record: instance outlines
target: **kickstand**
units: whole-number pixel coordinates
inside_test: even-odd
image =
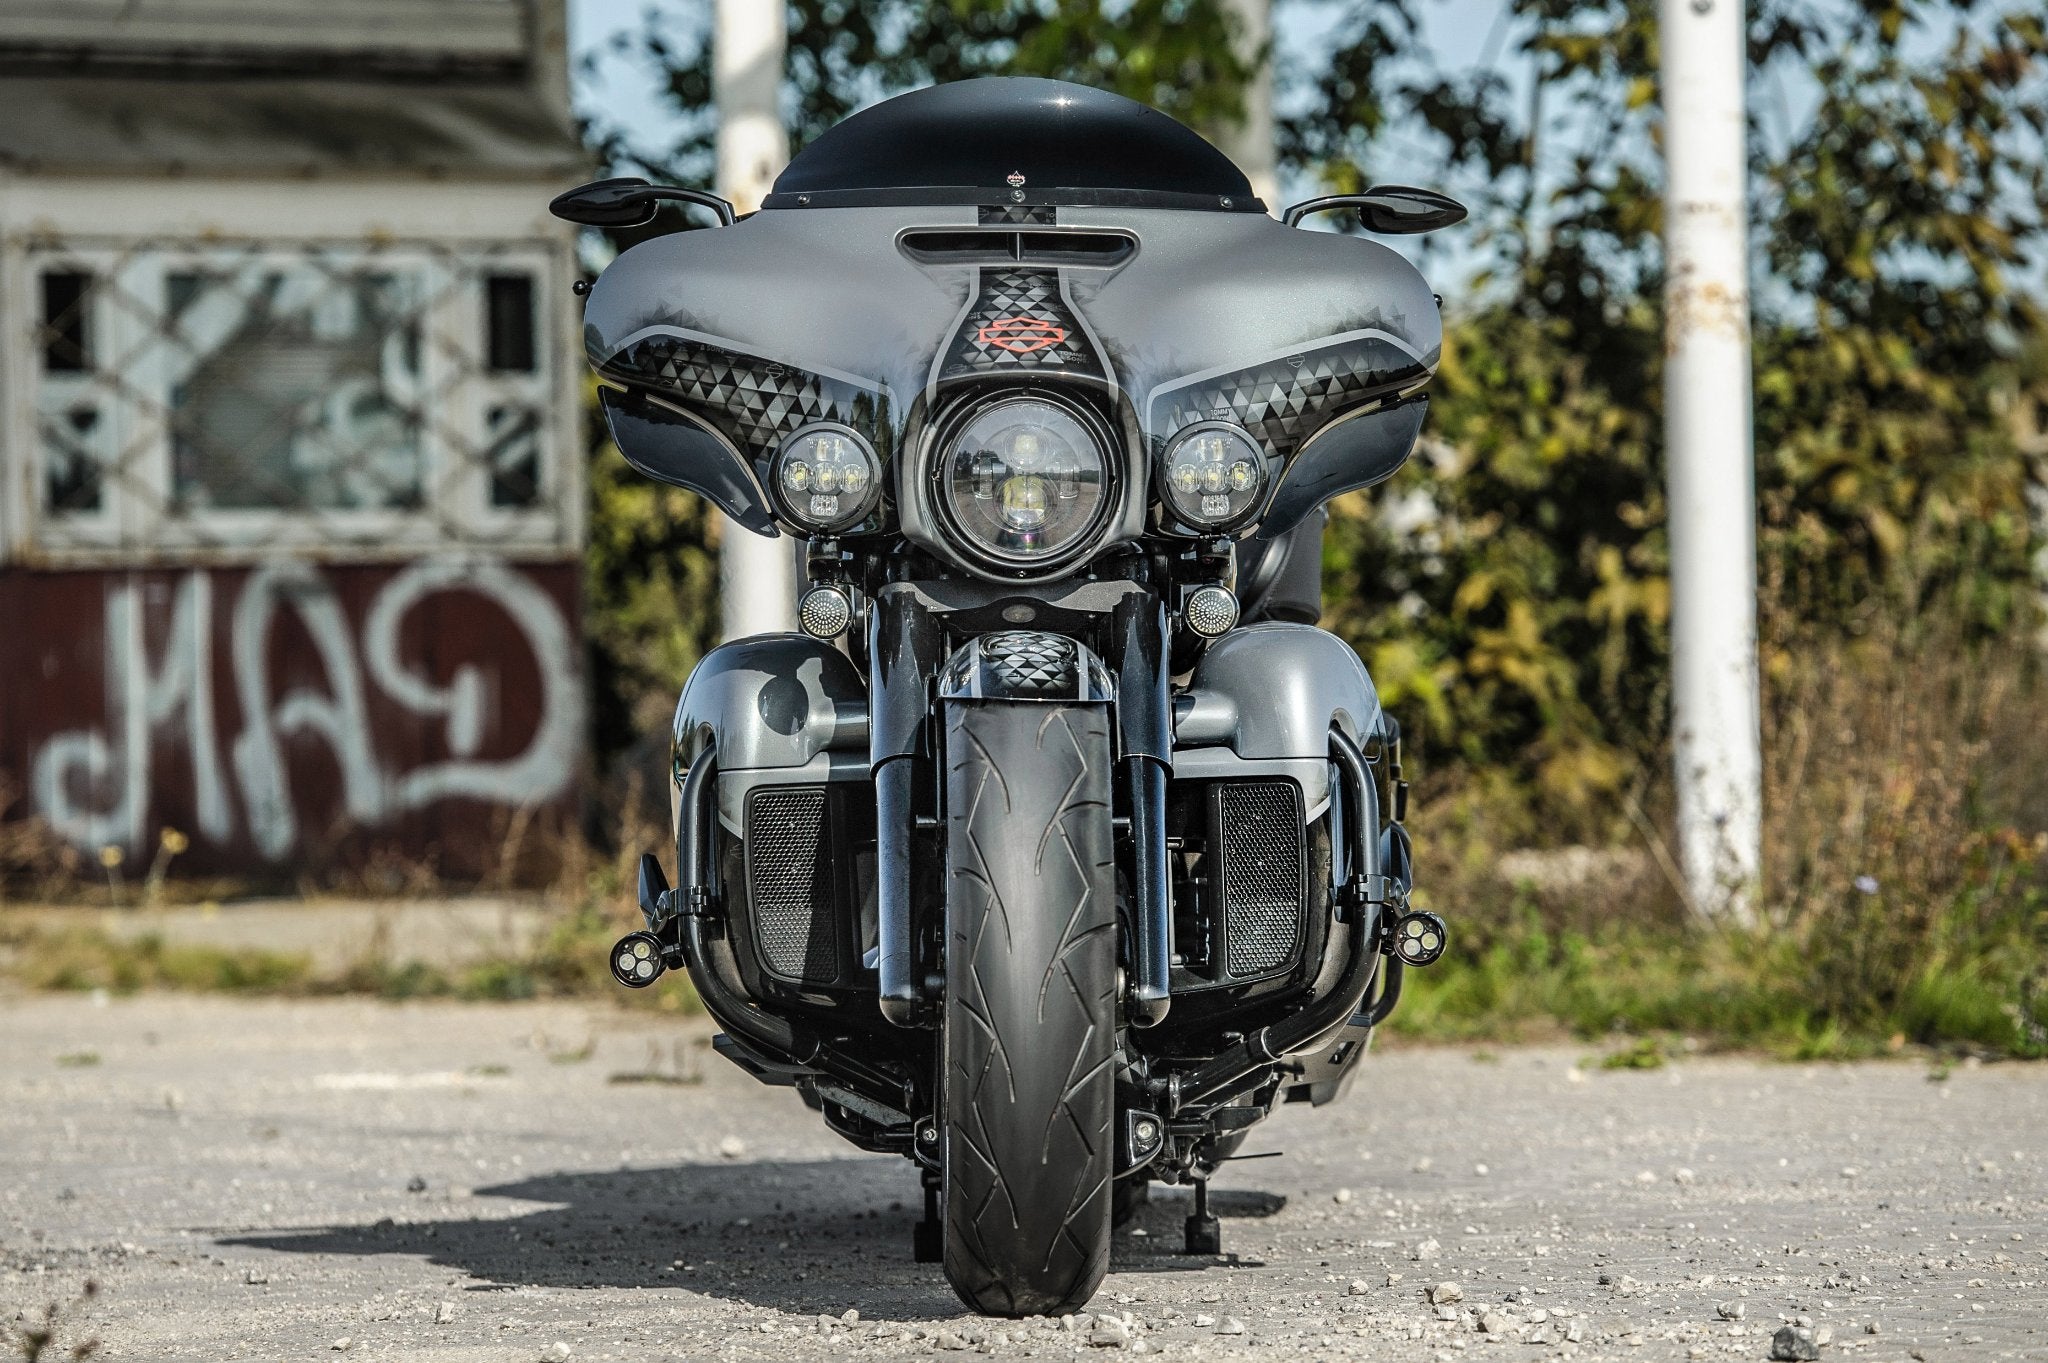
[[[1184,1252],[1189,1255],[1217,1256],[1221,1254],[1219,1221],[1209,1210],[1208,1179],[1197,1179],[1193,1181],[1194,1195],[1194,1213],[1186,1218]]]
[[[941,1263],[943,1256],[943,1228],[940,1215],[940,1176],[937,1170],[923,1169],[924,1211],[923,1218],[914,1229],[914,1261],[920,1263]]]

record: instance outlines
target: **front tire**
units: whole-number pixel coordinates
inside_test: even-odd
[[[1012,701],[957,702],[946,706],[948,861],[943,1107],[946,1130],[944,1267],[961,1300],[979,1312],[1010,1317],[1076,1311],[1086,1304],[1106,1274],[1110,1249],[1117,969],[1108,717],[1105,707]]]

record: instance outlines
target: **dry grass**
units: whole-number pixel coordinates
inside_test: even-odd
[[[1520,858],[1489,842],[1483,799],[1454,788],[1415,819],[1423,840],[1422,899],[1452,915],[1456,949],[1434,969],[1412,976],[1396,1029],[1440,1039],[1670,1033],[1807,1057],[1867,1054],[1916,1044],[2014,1056],[2048,1056],[2048,770],[2039,757],[2039,735],[2048,734],[2048,693],[2037,656],[2024,640],[1967,645],[1947,634],[1890,630],[1852,643],[1780,645],[1768,684],[1765,927],[1755,936],[1705,932],[1687,922],[1653,818],[1632,798],[1627,824],[1638,832],[1624,848]]]

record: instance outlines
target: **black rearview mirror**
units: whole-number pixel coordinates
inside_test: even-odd
[[[1456,224],[1468,216],[1465,207],[1448,196],[1432,190],[1396,185],[1373,186],[1362,194],[1329,196],[1305,201],[1284,211],[1282,224],[1293,227],[1309,214],[1347,208],[1357,209],[1365,230],[1383,235],[1403,235],[1425,233]]]
[[[661,201],[683,201],[707,208],[717,215],[721,226],[731,226],[737,219],[731,202],[706,192],[671,186],[655,186],[638,177],[620,177],[587,184],[558,195],[549,205],[551,215],[584,226],[619,228],[641,226],[653,219]]]

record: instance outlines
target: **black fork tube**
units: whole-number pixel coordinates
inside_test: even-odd
[[[900,1027],[918,1024],[922,992],[917,975],[912,927],[913,761],[930,712],[930,681],[943,663],[944,633],[907,588],[883,587],[872,611],[870,629],[870,757],[876,792],[878,967],[879,1006],[884,1019]]]
[[[1135,1027],[1151,1027],[1164,1020],[1170,1008],[1171,930],[1171,894],[1166,825],[1166,785],[1171,756],[1171,696],[1167,665],[1168,629],[1164,605],[1149,595],[1131,594],[1117,606],[1113,619],[1117,676],[1116,714],[1120,749],[1129,796],[1136,879],[1133,930],[1129,948],[1133,976],[1127,987],[1127,1015]]]

